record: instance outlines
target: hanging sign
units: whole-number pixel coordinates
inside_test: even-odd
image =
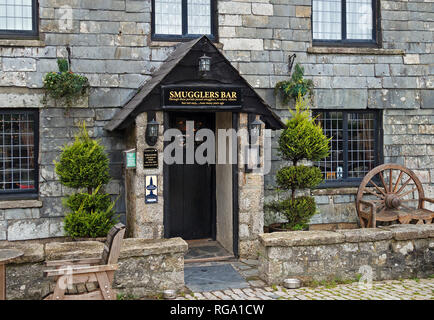
[[[146,175],[145,178],[145,203],[148,204],[154,203],[158,203],[158,194],[157,196],[158,185],[157,176],[155,175]]]
[[[132,169],[136,168],[136,154],[135,149],[131,149],[131,150],[124,151],[125,153],[126,160],[125,161],[127,170],[128,169]]]
[[[228,109],[237,108],[241,108],[242,103],[241,92],[241,88],[237,87],[229,88],[231,87],[174,87],[163,87],[163,107],[167,109],[186,108],[186,107],[190,109],[195,107],[210,108],[223,108]]]
[[[156,149],[152,148],[149,148],[144,150],[144,159],[143,157],[144,167],[145,169],[158,168],[158,152]]]

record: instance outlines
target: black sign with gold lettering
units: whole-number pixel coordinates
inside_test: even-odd
[[[232,109],[241,108],[242,104],[241,89],[237,87],[175,87],[169,86],[167,87],[163,87],[163,108],[168,109],[195,109],[199,107],[203,109],[211,108],[218,109]]]
[[[145,169],[158,168],[158,152],[157,150],[152,148],[149,148],[144,150],[144,167]]]

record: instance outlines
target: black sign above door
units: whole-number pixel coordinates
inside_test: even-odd
[[[163,102],[163,109],[186,109],[190,110],[197,109],[237,109],[242,107],[242,103],[241,88],[237,87],[208,87],[194,86],[190,87],[182,86],[162,86]]]

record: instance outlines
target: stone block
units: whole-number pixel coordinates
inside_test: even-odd
[[[218,12],[222,14],[239,14],[237,15],[246,14],[251,14],[251,4],[249,3],[241,2],[228,1],[224,2],[219,2],[218,5]]]
[[[335,231],[345,236],[345,241],[350,243],[365,242],[379,241],[392,239],[393,235],[391,231],[375,228],[375,229],[366,228],[364,229],[340,230]]]
[[[434,90],[421,90],[421,108],[424,109],[433,109],[434,107]]]
[[[47,243],[45,246],[45,253],[47,261],[58,260],[70,259],[89,258],[93,258],[100,257],[103,251],[104,244],[102,242],[94,241],[76,241],[74,242],[66,242],[62,243],[56,242]]]
[[[418,64],[420,63],[419,58],[419,54],[406,54],[403,58],[404,65],[405,64]]]
[[[380,227],[383,229],[391,231],[395,240],[409,240],[427,238],[434,238],[434,225],[392,225],[387,227]]]
[[[334,232],[326,231],[295,231],[291,232],[278,232],[267,234],[263,234],[258,237],[262,245],[267,246],[281,246],[285,247],[300,246],[323,245],[328,244],[342,243],[345,239],[344,235],[339,234]]]
[[[252,13],[256,15],[265,15],[269,16],[273,15],[273,6],[272,4],[262,3],[252,3]]]
[[[49,237],[49,220],[42,218],[40,219],[11,220],[8,221],[8,240],[12,241],[19,240],[24,240],[41,238],[45,238]]]
[[[296,6],[296,17],[310,18],[311,16],[311,7],[309,6]]]
[[[135,238],[123,239],[120,258],[135,257],[142,257],[150,255],[169,254],[180,253],[184,253],[187,251],[188,247],[187,243],[182,239],[178,238],[150,240]]]

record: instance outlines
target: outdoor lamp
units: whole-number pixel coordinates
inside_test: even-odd
[[[252,139],[253,140],[261,135],[261,128],[263,123],[262,122],[261,120],[255,119],[254,121],[250,123],[249,127],[250,131],[250,135]]]
[[[159,123],[155,121],[155,119],[152,120],[147,123],[146,136],[146,141],[149,146],[154,146],[156,143],[158,138],[159,130]]]
[[[199,58],[199,71],[202,72],[209,72],[210,70],[211,61],[211,57],[209,57],[204,54],[204,55]]]

